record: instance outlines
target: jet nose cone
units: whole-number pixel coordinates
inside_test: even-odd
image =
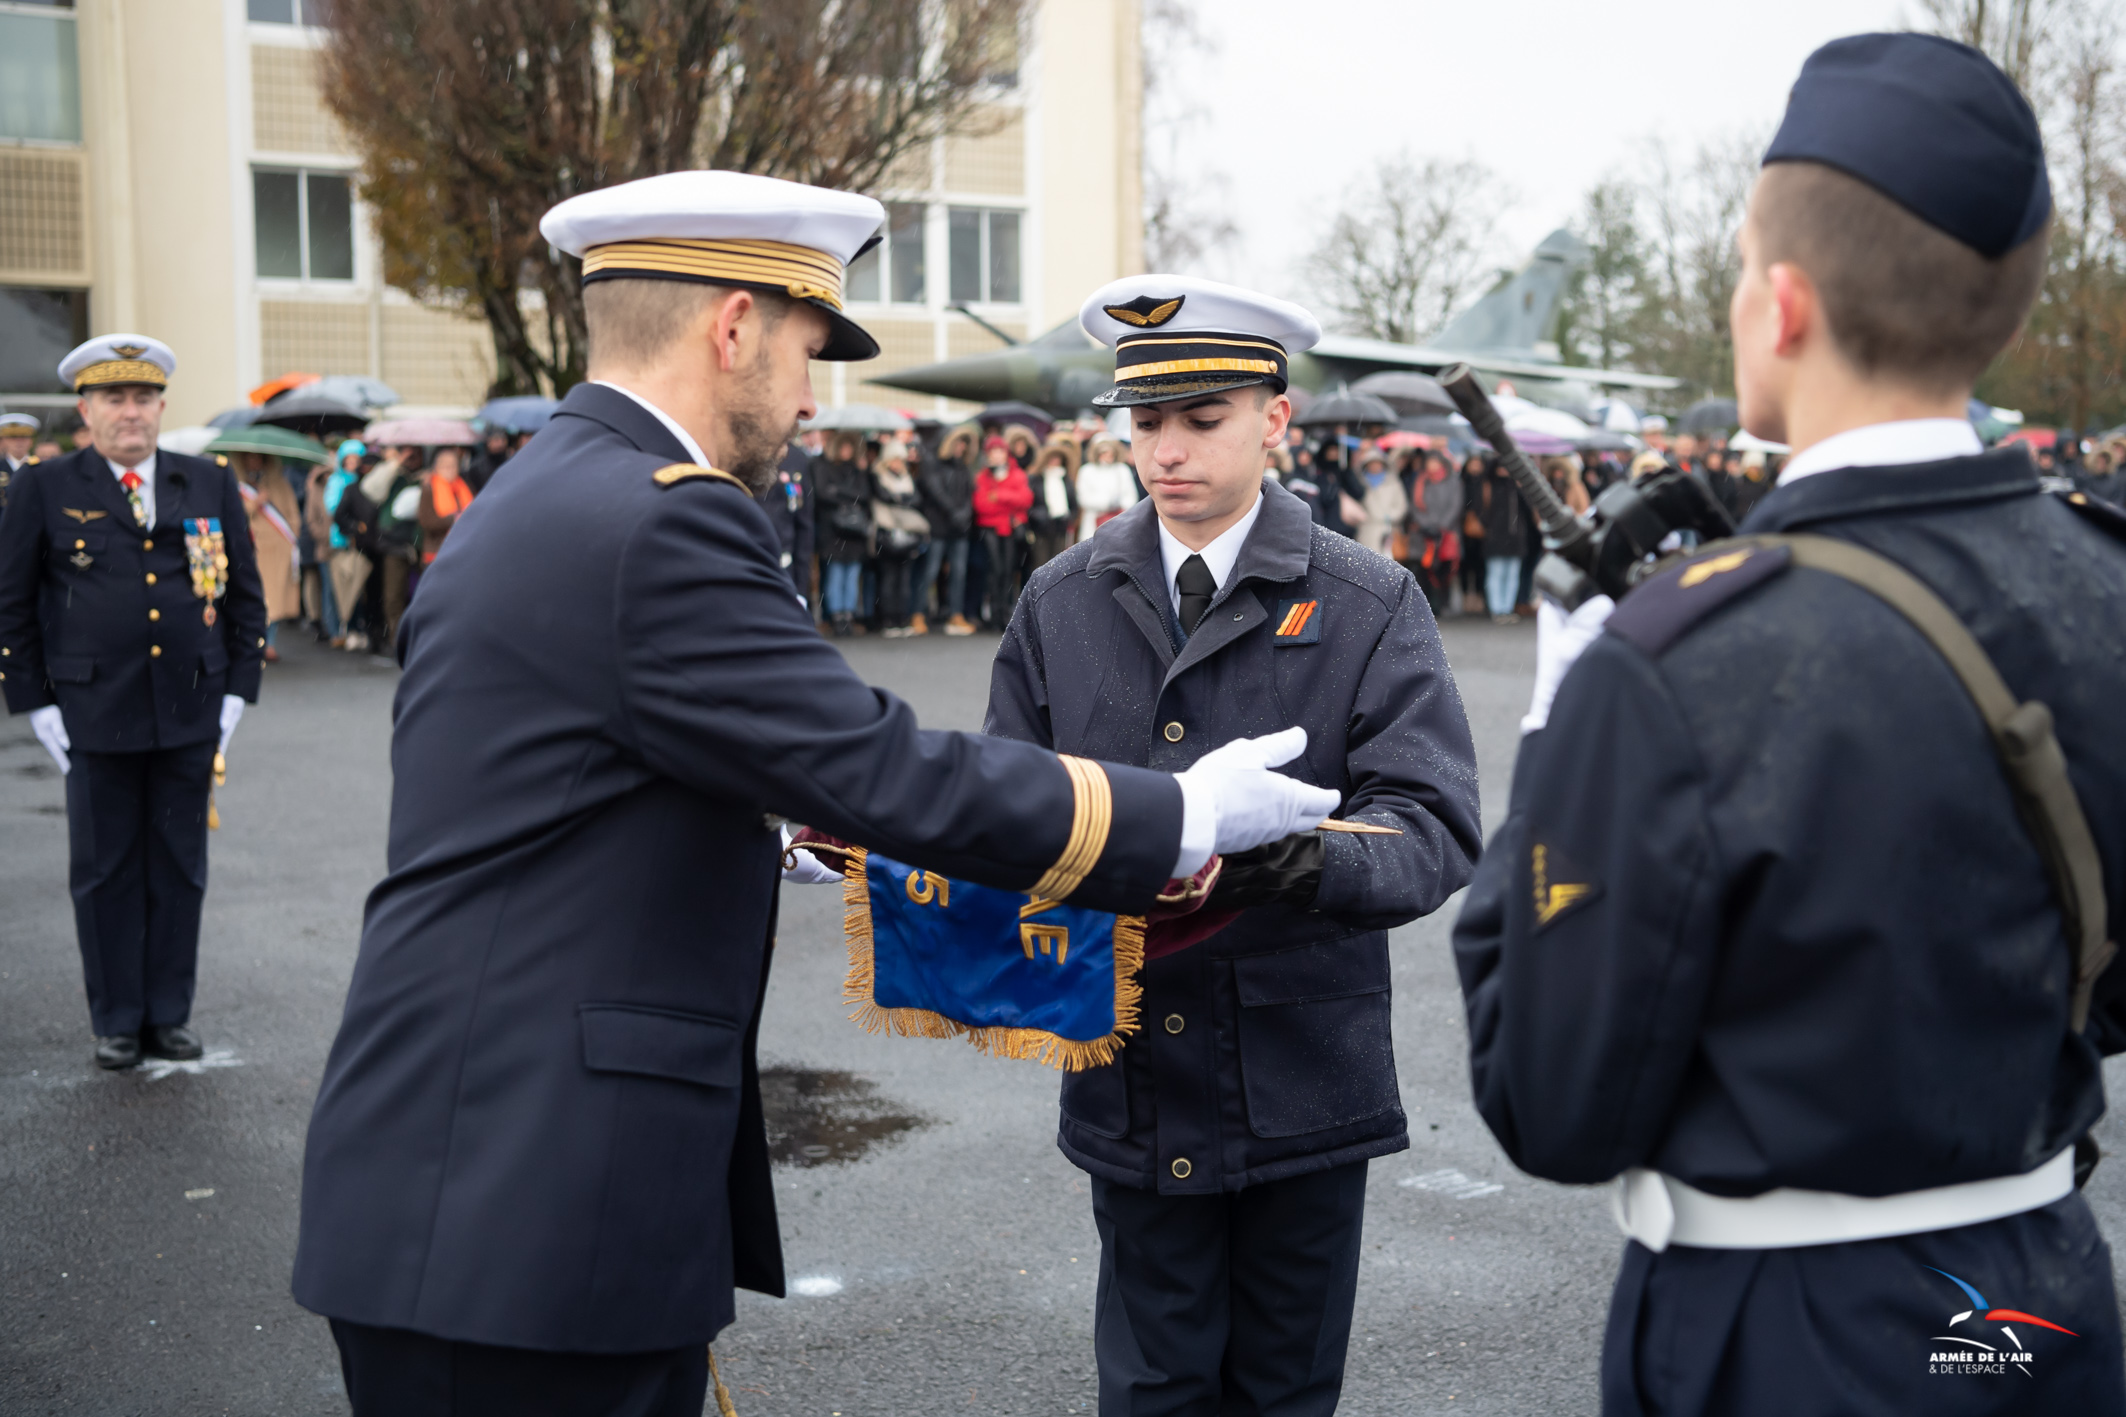
[[[909,391],[975,402],[989,402],[1010,396],[1023,358],[1005,354],[971,356],[938,363],[917,366],[870,377],[869,382]]]

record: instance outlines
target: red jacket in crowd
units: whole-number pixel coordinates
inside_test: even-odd
[[[978,527],[1005,536],[1026,523],[1033,500],[1033,493],[1024,473],[1013,463],[1007,462],[1002,477],[996,476],[996,469],[984,466],[976,475],[973,496],[975,520]]]

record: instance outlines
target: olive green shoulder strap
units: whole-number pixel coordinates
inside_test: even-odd
[[[1746,537],[1737,540],[1789,549],[1794,564],[1834,574],[1870,592],[1902,614],[1934,646],[1960,680],[1983,717],[2013,789],[2022,818],[2040,850],[2060,902],[2064,926],[2075,951],[2075,981],[2069,1026],[2079,1034],[2085,1025],[2095,982],[2117,950],[2108,935],[2107,908],[2100,857],[2070,779],[2049,708],[2039,701],[2018,702],[1975,637],[1933,591],[1893,561],[1849,542],[1812,534]]]

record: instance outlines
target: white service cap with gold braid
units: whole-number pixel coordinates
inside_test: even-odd
[[[605,279],[665,279],[775,291],[813,305],[826,313],[832,331],[821,360],[864,360],[880,353],[876,340],[843,312],[845,267],[873,241],[885,218],[884,208],[873,198],[760,176],[725,171],[695,170],[653,176],[579,195],[554,207],[540,221],[541,234],[555,247],[582,260],[585,284]]]
[[[164,388],[174,373],[175,355],[165,343],[144,335],[121,333],[95,337],[72,350],[58,365],[59,377],[78,392],[95,387],[136,384]]]
[[[1150,274],[1124,278],[1097,289],[1081,307],[1080,323],[1087,333],[1116,350],[1115,388],[1094,397],[1096,406],[1124,406],[1177,400],[1260,383],[1272,383],[1281,393],[1289,384],[1289,355],[1313,348],[1323,334],[1312,314],[1296,304],[1236,287],[1189,276]]]

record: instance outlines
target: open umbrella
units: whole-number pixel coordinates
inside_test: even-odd
[[[1732,399],[1708,399],[1690,406],[1680,417],[1677,424],[1678,431],[1688,433],[1723,431],[1739,426],[1739,417],[1736,401]]]
[[[305,388],[283,395],[257,410],[253,423],[273,424],[316,435],[359,429],[369,422],[368,415],[359,408],[343,401]]]
[[[1577,441],[1574,446],[1582,451],[1599,452],[1634,452],[1639,445],[1622,433],[1606,428],[1595,428],[1584,438]]]
[[[332,454],[317,441],[288,429],[268,424],[255,424],[247,427],[223,431],[201,450],[207,455],[245,452],[256,453],[327,466],[333,461]]]
[[[362,375],[337,374],[324,376],[308,387],[305,392],[325,395],[353,405],[369,408],[387,408],[402,401],[396,391],[380,380]]]
[[[248,426],[258,417],[259,409],[247,405],[226,410],[213,416],[208,421],[207,426],[220,429]]]
[[[512,396],[489,400],[476,414],[476,421],[488,429],[500,428],[514,434],[535,432],[544,428],[559,405],[559,401],[541,396]]]
[[[1304,413],[1293,420],[1301,426],[1354,425],[1396,425],[1399,416],[1397,410],[1379,397],[1345,388],[1319,396]]]
[[[1520,407],[1504,413],[1505,428],[1519,441],[1531,436],[1540,436],[1573,444],[1589,436],[1593,430],[1583,421],[1564,411],[1523,402]]]
[[[1454,412],[1455,406],[1436,379],[1413,371],[1390,370],[1366,375],[1350,386],[1353,392],[1371,395],[1382,400],[1403,415]]]
[[[977,413],[975,421],[985,428],[997,429],[1015,423],[1026,425],[1033,430],[1037,438],[1046,439],[1054,426],[1054,416],[1046,411],[1031,404],[1015,400],[1005,400],[988,404]]]
[[[198,456],[206,446],[219,436],[222,430],[211,426],[192,426],[163,430],[157,437],[157,448],[187,455]]]
[[[1773,442],[1759,438],[1745,430],[1739,430],[1728,442],[1728,446],[1731,450],[1744,451],[1760,451],[1769,454],[1785,454],[1791,451],[1789,445]]]
[[[1428,448],[1434,440],[1423,434],[1399,428],[1376,439],[1376,447],[1385,450],[1397,450],[1409,448]]]
[[[869,432],[906,431],[913,427],[911,420],[902,413],[875,405],[854,403],[825,408],[805,426],[810,429]]]
[[[369,425],[363,440],[372,447],[417,446],[424,447],[447,446],[470,446],[479,441],[466,420],[437,417],[410,417],[383,421]]]
[[[279,396],[298,388],[314,384],[320,379],[319,375],[301,372],[290,372],[261,384],[249,392],[248,399],[254,405],[262,405]]]

